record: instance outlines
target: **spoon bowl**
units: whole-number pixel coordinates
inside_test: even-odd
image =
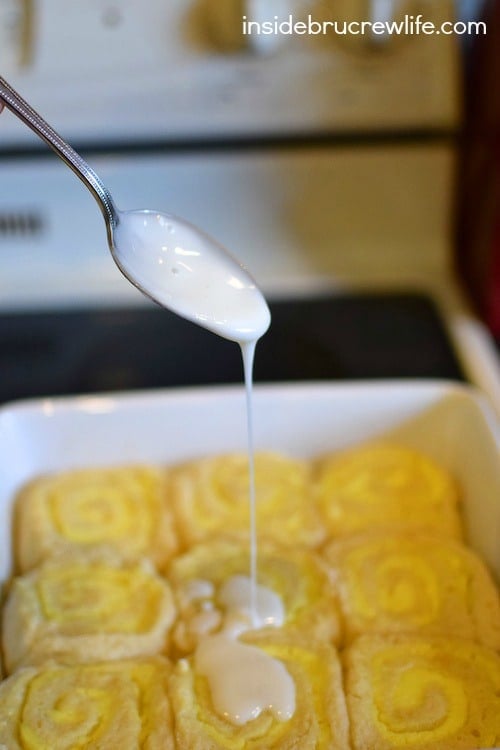
[[[127,278],[144,293],[159,304],[223,337],[239,342],[251,341],[260,338],[267,329],[270,322],[269,310],[255,282],[242,265],[226,251],[224,247],[189,222],[171,215],[148,210],[119,212],[112,234],[111,252],[118,267]]]

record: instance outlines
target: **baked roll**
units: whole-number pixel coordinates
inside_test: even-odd
[[[0,746],[13,750],[36,750],[46,748],[52,750],[72,750],[76,748],[97,748],[106,750],[174,750],[173,723],[167,691],[169,664],[160,657],[151,660],[107,663],[78,666],[65,666],[49,664],[39,668],[25,668],[18,671],[0,685]]]
[[[162,653],[167,646],[169,630],[175,616],[175,609],[170,588],[154,569],[150,561],[124,562],[111,557],[89,560],[72,557],[48,561],[23,576],[13,579],[3,610],[2,646],[6,671],[10,673],[20,666],[36,665],[50,658],[68,664],[83,662],[119,659]]]
[[[316,486],[318,501],[329,535],[335,537],[379,529],[394,530],[427,530],[442,536],[461,537],[461,528],[458,507],[458,491],[454,481],[448,473],[424,455],[402,446],[388,443],[373,443],[324,457],[317,463]]]
[[[216,535],[229,534],[242,538],[248,538],[250,525],[249,502],[249,479],[248,456],[238,454],[231,454],[196,460],[179,466],[171,473],[173,506],[182,543],[187,547]],[[295,545],[314,547],[324,539],[325,534],[322,522],[310,494],[310,466],[306,463],[273,453],[258,453],[255,458],[256,510],[259,539],[268,538],[279,543],[289,543],[292,539]]]
[[[280,547],[267,542],[258,545],[257,568],[257,580],[259,584],[280,597],[283,608],[283,624],[278,628],[271,626],[264,628],[264,632],[286,638],[305,639],[309,641],[339,642],[340,630],[338,605],[327,568],[317,554],[304,548]],[[222,623],[225,606],[220,596],[224,585],[235,577],[242,577],[249,582],[250,568],[250,554],[247,546],[238,541],[225,538],[216,538],[195,546],[186,553],[176,558],[168,568],[167,577],[173,588],[178,614],[172,640],[179,654],[192,653],[200,638],[209,633],[218,632]],[[247,610],[250,614],[250,600]]]
[[[160,568],[177,552],[177,541],[166,497],[165,474],[162,470],[147,466],[128,466],[111,468],[74,470],[41,477],[33,481],[21,491],[16,501],[14,545],[17,568],[23,573],[55,553],[94,549],[111,548],[126,557],[147,556]]]
[[[500,650],[500,602],[496,586],[482,561],[470,550],[458,542],[424,535],[410,535],[366,534],[336,541],[325,547],[324,554],[333,571],[344,622],[345,634],[347,641],[362,633],[417,633],[423,635],[452,635],[469,639]]]
[[[214,685],[200,670],[195,656],[180,660],[173,669],[170,681],[170,694],[174,713],[180,720],[176,721],[175,733],[178,750],[215,750],[232,747],[245,750],[348,750],[349,746],[347,717],[338,658],[334,649],[327,645],[310,646],[259,641],[258,647],[245,638],[245,644],[258,649],[265,658],[271,660],[281,668],[292,682],[294,693],[292,714],[278,719],[259,694],[252,673],[252,664],[260,660],[251,656],[248,664],[238,657],[222,660],[217,671],[217,679],[221,679],[231,696],[242,702],[241,711],[253,716],[245,722],[225,710],[224,703],[220,704],[219,685]],[[260,683],[266,687],[273,683],[264,676],[259,663],[261,678]],[[277,699],[274,708],[280,705]]]
[[[362,636],[344,652],[346,696],[350,721],[353,750],[395,750],[401,748],[416,750],[474,750],[478,748],[491,748],[500,746],[500,656],[492,650],[472,642],[460,639],[437,638]]]

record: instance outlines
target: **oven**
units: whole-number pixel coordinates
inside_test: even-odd
[[[483,389],[500,410],[500,371],[493,339],[469,307],[453,270],[452,216],[460,111],[460,53],[456,37],[439,35],[285,34],[244,33],[244,17],[263,30],[267,22],[354,20],[397,21],[420,13],[437,24],[454,17],[453,3],[325,0],[281,0],[273,4],[255,0],[89,0],[69,4],[62,17],[58,0],[2,0],[0,63],[3,74],[94,167],[122,209],[150,207],[177,214],[200,226],[228,247],[252,272],[270,301],[274,323],[256,352],[256,381],[401,378],[469,380]],[[241,381],[241,364],[234,346],[147,302],[119,273],[107,249],[105,227],[92,199],[70,172],[7,111],[0,117],[0,319],[1,401],[30,396]]]

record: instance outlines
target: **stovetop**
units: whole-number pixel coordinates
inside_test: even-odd
[[[139,307],[0,314],[0,402],[30,397],[179,386],[242,383],[242,365],[238,347],[152,304]],[[411,292],[333,295],[303,299],[282,300],[271,303],[272,323],[270,330],[258,345],[255,363],[256,382],[397,378],[442,378],[464,381],[464,376],[437,310],[429,297]]]

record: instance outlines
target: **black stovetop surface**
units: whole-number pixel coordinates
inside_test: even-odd
[[[238,346],[153,305],[133,308],[9,314],[0,315],[0,402],[17,398],[136,389],[230,383],[242,383],[242,366]],[[279,301],[271,304],[272,322],[270,330],[257,346],[254,377],[257,382],[397,378],[440,378],[464,380],[463,374],[436,308],[430,299],[420,294],[401,292],[319,297]]]

